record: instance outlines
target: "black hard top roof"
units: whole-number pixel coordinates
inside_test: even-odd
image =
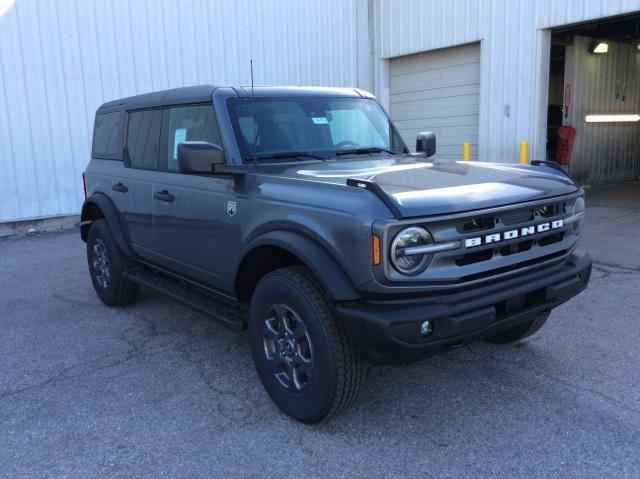
[[[206,84],[159,91],[129,97],[107,102],[100,106],[99,110],[114,110],[131,109],[189,103],[207,102],[211,100],[211,96],[216,89],[226,87],[222,85]],[[260,97],[295,96],[341,96],[350,97],[373,98],[371,94],[363,90],[351,88],[315,87],[280,86],[254,86],[234,87],[228,86],[240,97],[247,97],[251,96]]]

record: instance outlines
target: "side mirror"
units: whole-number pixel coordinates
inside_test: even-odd
[[[220,146],[211,143],[200,141],[189,141],[178,144],[178,168],[180,173],[191,174],[214,174],[214,166],[224,164],[225,160],[224,152]]]
[[[416,151],[425,153],[426,157],[432,157],[436,152],[436,135],[432,132],[421,132],[417,135],[416,146]]]

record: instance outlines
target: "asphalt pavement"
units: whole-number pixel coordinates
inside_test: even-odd
[[[306,426],[289,419],[273,405],[255,374],[245,333],[235,333],[163,296],[144,289],[137,304],[120,310],[104,306],[93,292],[86,265],[84,245],[75,231],[0,238],[0,478],[39,477],[439,477],[640,477],[640,185],[634,184],[587,190],[588,218],[584,242],[596,261],[591,284],[584,293],[556,309],[547,325],[533,338],[508,347],[480,343],[411,365],[374,369],[354,410],[320,426]]]

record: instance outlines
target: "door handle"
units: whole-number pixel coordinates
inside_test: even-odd
[[[173,202],[175,199],[174,195],[173,195],[166,190],[161,190],[163,191],[155,192],[154,195],[154,199],[160,200],[166,202]]]
[[[113,185],[112,188],[112,190],[119,192],[124,193],[128,192],[128,187],[121,182],[117,182],[119,183]]]

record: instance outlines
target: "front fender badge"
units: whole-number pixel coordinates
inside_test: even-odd
[[[226,204],[226,208],[227,214],[231,217],[232,217],[236,214],[237,208],[237,203],[234,201],[227,201]]]

